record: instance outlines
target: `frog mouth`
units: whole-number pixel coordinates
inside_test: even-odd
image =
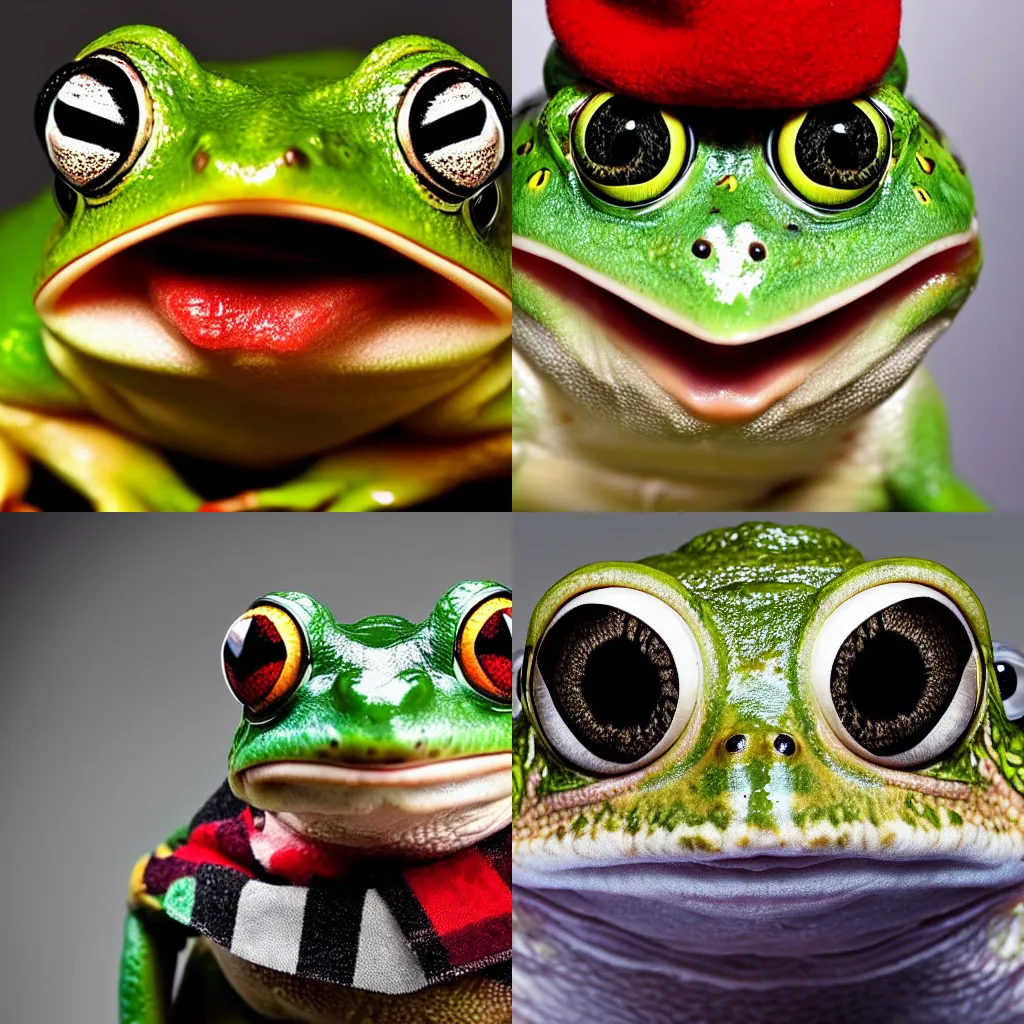
[[[303,354],[382,368],[397,362],[459,361],[489,350],[508,337],[512,302],[502,290],[445,257],[388,228],[346,212],[283,200],[215,202],[182,210],[129,231],[76,259],[44,283],[36,298],[37,310],[51,332],[81,349],[128,362],[144,352],[146,362],[180,367],[215,352],[244,357],[295,357]]]
[[[274,814],[292,830],[310,839],[344,846],[409,852],[429,847],[432,852],[457,848],[490,835],[511,823],[511,751],[424,762],[339,764],[320,761],[282,761],[253,765],[230,776],[231,788],[242,801]]]
[[[857,379],[891,355],[904,342],[914,339],[921,353],[950,323],[942,314],[953,301],[967,297],[963,283],[975,280],[981,255],[976,223],[968,232],[941,239],[900,264],[856,286],[763,329],[719,336],[538,242],[516,236],[513,240],[515,271],[566,304],[574,336],[596,349],[594,361],[601,362],[600,347],[604,342],[621,350],[686,411],[704,422],[733,426],[747,424],[816,377],[830,393]],[[917,312],[926,306],[932,313],[921,319]]]

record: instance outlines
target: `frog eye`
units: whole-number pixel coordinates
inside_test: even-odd
[[[847,600],[829,615],[815,640],[811,658],[811,683],[818,704],[828,723],[845,746],[867,760],[898,769],[913,769],[935,761],[958,745],[971,724],[977,708],[981,662],[973,633],[957,606],[939,590],[910,582],[877,585]]]
[[[585,185],[601,198],[620,205],[635,206],[654,202],[676,183],[690,164],[695,147],[692,135],[679,119],[663,110],[641,101],[607,92],[601,92],[591,97],[576,114],[571,133],[571,144],[574,163]]]
[[[656,759],[676,742],[695,710],[702,681],[702,664],[695,636],[683,617],[666,603],[648,593],[621,587],[606,587],[580,594],[561,607],[545,630],[535,656],[531,685],[532,699],[539,726],[549,744],[569,763],[589,773],[611,775],[632,771]]]
[[[509,107],[505,94],[497,83],[462,66],[445,64],[428,68],[412,82],[402,99],[398,114],[398,138],[407,161],[416,173],[443,199],[458,203],[475,195],[503,172],[510,158],[507,144]]]
[[[813,109],[792,118],[772,137],[769,146],[775,168],[788,188],[798,197],[817,208],[828,211],[848,208],[864,201],[880,186],[889,163],[892,146],[889,122],[871,101],[861,99]]]
[[[993,646],[993,653],[995,665],[995,677],[1006,715],[1009,721],[1024,724],[1024,655],[1011,646],[996,642]]]
[[[264,721],[283,705],[304,679],[309,665],[308,646],[303,629],[285,609],[275,604],[258,603],[237,619],[228,630],[223,646],[222,663],[225,679],[233,695],[244,706],[247,718],[255,722]]]
[[[124,55],[109,51],[100,51],[84,59],[62,67],[48,81],[37,100],[35,120],[37,133],[57,174],[71,188],[87,196],[96,196],[110,189],[133,165],[148,141],[152,126],[152,109],[147,87],[140,73]]]
[[[496,702],[511,707],[512,701],[512,651],[511,628],[512,604],[511,594],[503,593],[490,596],[475,606],[464,618],[459,628],[455,648],[455,669],[458,676],[476,691]]]

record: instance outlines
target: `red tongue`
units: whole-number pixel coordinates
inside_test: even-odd
[[[330,274],[318,274],[275,281],[226,276],[192,275],[180,269],[151,265],[146,272],[149,295],[156,311],[196,347],[208,350],[228,349],[282,353],[304,351],[338,336],[343,329],[347,333],[379,312],[389,286],[386,280]]]

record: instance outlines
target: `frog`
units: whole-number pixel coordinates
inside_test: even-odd
[[[221,668],[231,694],[242,706],[242,719],[230,747],[227,780],[197,815],[131,870],[119,986],[120,1024],[253,1024],[269,1020],[340,1024],[410,1024],[416,1022],[506,1024],[511,1020],[510,935],[511,710],[512,706],[511,593],[496,581],[469,580],[450,587],[420,624],[394,615],[373,615],[351,624],[338,623],[327,606],[302,592],[282,591],[263,596],[230,625],[222,647]],[[178,983],[175,964],[184,955]]]
[[[0,215],[0,506],[24,512],[33,466],[41,466],[97,511],[365,511],[424,503],[468,482],[507,477],[510,471],[510,215],[506,180],[508,109],[503,91],[481,66],[439,39],[398,35],[365,54],[331,49],[236,63],[200,63],[177,38],[157,27],[135,24],[104,33],[53,74],[37,100],[35,126],[55,181],[52,189]]]
[[[824,527],[751,522],[710,530],[668,554],[583,566],[552,585],[535,605],[517,667],[517,711],[513,726],[513,993],[517,1021],[625,1024],[765,1024],[772,1021],[1010,1024],[1024,1019],[1024,659],[1015,647],[992,641],[983,604],[963,580],[939,562],[917,557],[871,559]]]
[[[555,46],[545,64],[546,98],[526,105],[514,123],[513,186],[513,505],[520,509],[603,510],[978,511],[986,504],[953,470],[947,417],[939,390],[920,360],[966,302],[979,277],[982,254],[973,190],[964,164],[941,129],[907,98],[908,64],[901,50],[878,88],[860,97],[806,110],[734,110],[660,107],[613,91],[580,75]]]

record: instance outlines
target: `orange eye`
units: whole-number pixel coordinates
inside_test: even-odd
[[[478,692],[499,703],[512,705],[512,651],[511,630],[512,600],[509,594],[491,595],[479,604],[465,617],[459,631],[456,646],[456,665],[463,679]]]
[[[222,656],[224,676],[234,696],[245,708],[248,715],[258,719],[266,716],[285,701],[301,682],[308,660],[303,632],[289,613],[279,606],[259,603],[234,621],[225,638]]]

